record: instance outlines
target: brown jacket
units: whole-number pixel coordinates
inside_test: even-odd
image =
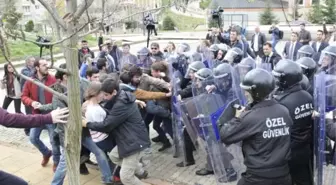
[[[160,92],[155,92],[147,91],[140,89],[136,89],[134,93],[133,93],[136,97],[137,99],[142,100],[151,100],[162,99],[166,99],[167,97],[166,98],[166,93]]]
[[[157,88],[161,91],[167,91],[167,93],[170,89],[170,84],[167,82],[166,82],[163,80],[152,77],[146,74],[143,74],[141,77],[139,85],[136,87],[143,90],[149,91],[151,90],[151,86],[153,86]]]

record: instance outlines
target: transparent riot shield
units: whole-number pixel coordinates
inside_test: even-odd
[[[315,90],[314,96],[315,102],[315,110],[314,139],[314,172],[315,176],[314,180],[316,185],[334,185],[336,181],[336,170],[335,166],[336,160],[335,146],[336,124],[335,114],[336,106],[336,76],[327,74],[321,72],[315,76],[315,82],[314,86]]]
[[[258,65],[257,63],[257,68],[261,68],[267,70],[269,72],[273,71],[272,70],[272,64],[270,63],[259,63]]]
[[[238,65],[234,66],[235,71],[237,75],[234,76],[237,76],[236,82],[239,83],[241,83],[243,80],[246,74],[257,66],[253,65],[246,65],[239,63]],[[242,100],[242,104],[244,105],[247,104],[247,100],[245,96],[242,96],[240,99]],[[241,88],[237,88],[236,91],[239,92],[238,95],[243,95],[244,91]]]
[[[197,109],[193,100],[193,98],[189,98],[181,101],[180,105],[181,109],[181,116],[186,129],[197,151],[199,144],[198,142],[199,138],[199,134],[201,130],[199,129],[198,125],[194,123],[192,118],[197,117],[198,114]]]
[[[218,128],[218,121],[225,116],[225,120],[231,120],[234,116],[235,110],[234,105],[239,105],[241,101],[240,99],[241,95],[236,90],[236,86],[239,84],[233,83],[234,78],[229,78],[225,79],[221,78],[207,81],[195,81],[193,84],[193,100],[195,104],[198,115],[193,118],[193,123],[198,126],[198,127],[201,132],[198,132],[200,138],[204,140],[206,144],[207,155],[211,164],[206,166],[211,166],[215,176],[217,185],[225,184],[225,183],[233,181],[233,174],[235,174],[235,179],[244,169],[243,160],[240,143],[227,146],[221,142],[219,129]],[[214,87],[211,92],[209,91],[210,87]]]
[[[181,115],[181,105],[179,100],[178,99],[178,92],[180,88],[180,79],[182,76],[178,70],[170,70],[170,75],[173,86],[172,107],[171,105],[172,113],[172,120],[173,134],[174,150],[175,148],[174,154],[173,154],[175,158],[181,159],[185,164],[186,160],[185,155],[184,138],[183,131],[184,128]]]

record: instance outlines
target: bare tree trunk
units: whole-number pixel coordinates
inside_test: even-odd
[[[79,82],[78,63],[78,50],[76,49],[78,40],[78,33],[77,33],[64,43],[65,49],[65,56],[67,68],[71,74],[68,78],[67,88],[68,98],[68,107],[70,111],[70,114],[66,131],[65,143],[66,155],[66,161],[68,172],[67,176],[68,176],[69,185],[80,185],[80,181],[79,170],[81,141],[82,121],[81,106]],[[77,4],[77,0],[66,0],[66,7],[67,13],[72,13],[76,12]],[[77,31],[75,26],[78,20],[74,20],[68,23],[67,28],[64,34],[68,37]]]

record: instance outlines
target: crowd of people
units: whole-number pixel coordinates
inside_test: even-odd
[[[328,75],[332,78],[335,74],[336,46],[325,41],[326,36],[324,31],[318,29],[316,41],[312,41],[310,33],[302,23],[300,32],[293,32],[280,56],[274,49],[279,37],[279,29],[275,26],[271,27],[272,43],[267,41],[265,36],[257,26],[251,40],[251,48],[242,33],[242,29],[231,28],[228,35],[221,34],[220,30],[212,30],[193,52],[187,43],[175,44],[171,41],[162,51],[158,43],[152,42],[150,48],[144,47],[139,50],[136,55],[130,53],[130,44],[123,44],[120,49],[111,39],[104,42],[99,38],[100,51],[97,57],[88,47],[88,42],[84,40],[78,52],[80,76],[80,94],[82,102],[83,122],[80,174],[84,175],[89,173],[87,165],[98,166],[103,184],[142,185],[141,180],[149,175],[145,168],[150,162],[152,152],[151,141],[161,145],[157,152],[162,152],[174,146],[172,156],[179,159],[177,167],[184,168],[195,164],[194,151],[201,147],[205,149],[206,166],[196,171],[199,176],[214,175],[218,184],[237,181],[239,185],[261,184],[266,185],[276,184],[287,185],[294,184],[313,185],[314,167],[313,163],[319,153],[321,143],[313,139],[320,136],[313,130],[317,127],[314,122],[324,122],[320,108],[325,105],[313,100],[320,96],[327,96],[327,102],[333,108],[333,94],[327,91],[316,95],[318,87],[314,82],[314,76]],[[42,115],[40,119],[30,116],[33,128],[24,130],[31,142],[40,152],[42,156],[41,164],[44,168],[52,157],[54,175],[51,185],[62,185],[65,177],[67,168],[66,161],[65,139],[66,125],[61,119],[67,116],[67,102],[31,82],[20,78],[10,65],[5,65],[5,73],[1,85],[7,92],[2,109],[7,109],[9,104],[14,101],[16,113],[20,113],[21,100],[25,107],[27,114]],[[67,96],[68,75],[58,70],[54,76],[48,72],[48,61],[43,58],[28,57],[21,73]],[[336,127],[334,117],[328,118],[325,128],[328,141],[335,141]],[[4,184],[26,185],[27,183],[6,173],[1,171],[2,175],[8,177]],[[43,129],[48,129],[51,145],[51,150],[39,139]],[[328,145],[327,150],[329,159],[321,163],[335,164],[335,147]],[[6,124],[4,116],[0,116],[5,121],[0,124],[15,127],[27,127],[13,122]],[[158,135],[151,139],[150,123]],[[97,164],[90,160],[90,152],[97,158]],[[62,64],[59,68],[66,69],[66,64]],[[50,113],[54,116],[51,120]],[[240,155],[244,160],[239,160]]]

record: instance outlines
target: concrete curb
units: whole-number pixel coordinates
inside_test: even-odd
[[[150,42],[151,42],[159,40],[199,40],[202,38],[179,38],[163,37],[155,37],[150,40]],[[25,62],[19,61],[15,61],[11,63],[13,63],[14,67],[20,67],[25,65]],[[138,44],[140,43],[147,42],[147,38],[146,40],[141,40],[128,43],[131,45]],[[55,60],[59,60],[65,58],[63,57],[65,56],[62,55],[54,57]],[[91,50],[95,52],[99,50],[98,47],[95,47],[95,48]],[[3,70],[4,68],[4,66],[2,65],[0,65],[0,70]],[[49,56],[45,56],[45,58],[50,58]],[[123,41],[127,42],[129,41],[125,40]]]

